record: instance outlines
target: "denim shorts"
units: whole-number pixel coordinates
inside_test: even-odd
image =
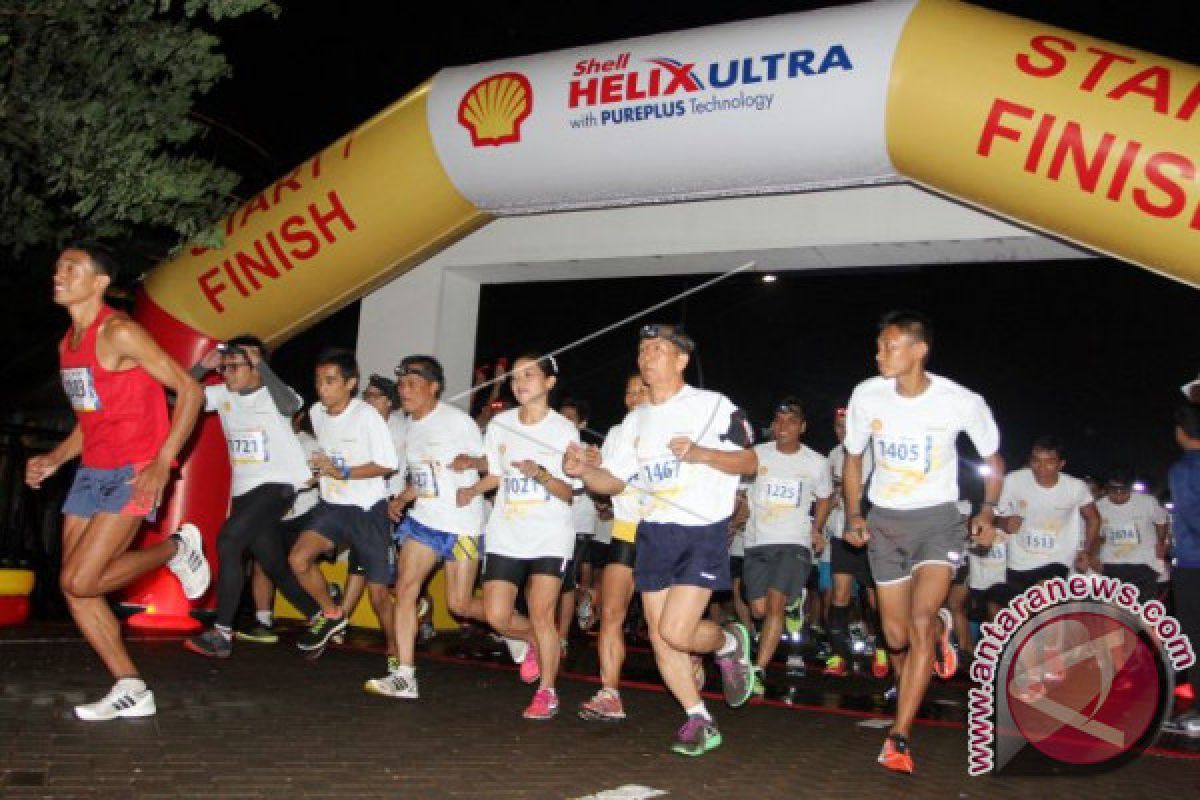
[[[115,469],[103,469],[87,467],[79,467],[62,507],[63,514],[89,519],[99,512],[144,517],[149,521],[154,522],[156,509],[151,505],[142,505],[134,502],[131,482],[143,464],[131,464]]]

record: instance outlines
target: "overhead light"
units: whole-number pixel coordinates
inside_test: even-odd
[[[763,283],[771,283],[776,282],[777,276],[773,274],[767,273],[762,275],[761,279]]]
[[[1141,481],[1134,481],[1131,487],[1133,491],[1140,493],[1144,493],[1147,488],[1145,483]]]

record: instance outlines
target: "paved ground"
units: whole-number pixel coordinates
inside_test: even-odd
[[[734,711],[712,700],[727,744],[701,759],[683,758],[667,751],[681,714],[665,694],[649,688],[625,691],[630,720],[615,727],[582,722],[569,712],[550,722],[525,722],[519,715],[531,694],[510,665],[489,659],[487,640],[446,637],[420,663],[422,701],[398,702],[367,695],[359,689],[364,679],[381,674],[382,658],[369,637],[308,663],[290,646],[239,645],[230,661],[207,661],[183,651],[178,640],[139,640],[131,648],[158,699],[159,715],[146,720],[86,724],[71,717],[71,705],[103,694],[110,682],[89,650],[70,627],[39,625],[0,631],[0,798],[156,799],[161,798],[577,798],[632,785],[659,789],[671,798],[864,798],[902,794],[907,798],[1094,798],[1195,797],[1200,789],[1200,755],[1195,750],[1147,756],[1104,776],[967,777],[961,685],[937,688],[928,712],[943,718],[919,726],[915,746],[918,774],[893,776],[874,764],[882,734],[876,727],[883,683],[866,680],[803,679],[792,686],[777,685],[776,700]],[[560,688],[564,709],[570,710],[593,691],[594,657],[586,642],[579,642]],[[655,686],[648,654],[631,654],[630,675]]]

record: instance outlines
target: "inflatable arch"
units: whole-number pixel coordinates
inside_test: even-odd
[[[249,330],[276,344],[420,263],[497,216],[911,181],[958,200],[1200,287],[1200,188],[1199,184],[1200,68],[1090,37],[948,0],[896,0],[805,12],[446,70],[289,173],[220,223],[225,242],[221,250],[193,249],[152,271],[143,285],[135,314],[176,358],[188,365],[222,338]],[[228,466],[219,422],[204,421],[154,538],[187,518],[213,539],[227,511]],[[147,608],[142,624],[180,625],[187,609],[174,583],[153,576],[127,591],[127,602]]]

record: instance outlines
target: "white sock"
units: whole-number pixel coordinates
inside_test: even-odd
[[[232,634],[233,636],[232,628],[219,625],[214,625],[214,630],[228,641],[232,640]]]
[[[401,676],[409,680],[415,679],[415,666],[406,666],[402,665],[397,668],[396,672]]]
[[[116,683],[114,688],[122,690],[132,694],[140,694],[146,691],[147,687],[145,683],[142,679],[136,677],[119,679]]]
[[[737,640],[732,634],[727,631],[724,631],[724,644],[716,651],[716,655],[721,656],[726,656],[735,652],[737,647]]]
[[[268,628],[273,627],[273,614],[271,611],[261,610],[255,612],[256,621],[263,626]]]
[[[685,713],[689,716],[700,716],[710,721],[713,720],[703,701],[692,707],[685,709]]]

